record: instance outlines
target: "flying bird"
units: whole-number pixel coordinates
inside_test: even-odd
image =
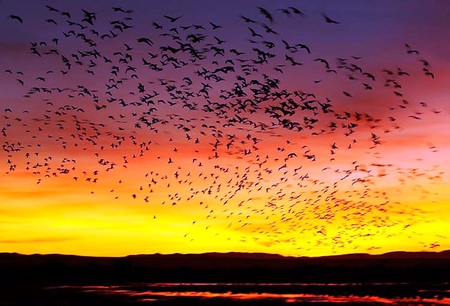
[[[46,9],[47,7],[50,11],[55,12],[59,12],[59,10],[55,8],[48,5],[46,5]]]
[[[240,17],[247,23],[255,23],[256,21],[249,18],[241,15]]]
[[[173,22],[172,23],[176,21],[183,16],[181,15],[177,17],[173,17],[166,15],[163,16],[171,21],[169,22]]]
[[[260,13],[266,17],[272,24],[273,21],[273,17],[266,9],[261,7],[256,7],[258,8]]]
[[[327,23],[334,24],[340,24],[340,22],[334,20],[328,17],[328,15],[327,15],[323,12],[321,12],[321,14]]]
[[[290,6],[289,9],[292,10],[293,13],[298,15],[302,17],[306,17],[306,15],[298,9],[294,7]]]
[[[23,23],[23,21],[21,17],[16,15],[9,15],[9,19],[14,19],[20,22],[21,23]]]

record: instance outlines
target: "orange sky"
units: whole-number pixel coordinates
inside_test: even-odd
[[[442,250],[450,248],[450,227],[449,192],[449,90],[446,82],[449,78],[448,48],[437,33],[444,34],[450,23],[439,15],[449,7],[440,1],[403,11],[401,7],[348,1],[338,6],[331,1],[304,5],[305,17],[284,15],[276,9],[294,5],[290,1],[259,3],[276,17],[272,25],[250,1],[237,11],[209,5],[171,8],[162,3],[158,11],[132,2],[133,13],[112,11],[114,4],[86,3],[77,7],[49,1],[60,13],[24,0],[22,5],[0,3],[1,10],[7,12],[0,25],[10,31],[2,34],[0,87],[2,155],[0,197],[0,252],[81,254],[117,256],[142,253],[259,252],[304,256],[367,252]],[[166,52],[160,46],[181,46],[176,40],[191,44],[206,56],[194,62],[188,51]],[[312,50],[287,51],[283,42],[307,44]],[[267,97],[252,90],[276,80]],[[83,20],[82,9],[98,13],[93,25]],[[252,47],[274,55],[258,65],[258,54]],[[188,33],[205,35],[205,42],[193,43],[187,38]],[[327,24],[319,12],[325,11],[341,24]],[[293,130],[285,127],[275,116],[298,123]],[[113,28],[115,19],[134,26],[128,29]],[[197,73],[203,70],[224,80],[206,79]],[[163,67],[162,71],[151,70],[142,59]],[[320,105],[330,100],[332,112],[322,112]],[[35,48],[42,55],[30,54],[30,42],[39,42]],[[152,38],[152,47],[136,40],[142,37]],[[325,58],[336,73],[330,72],[318,58]],[[224,56],[214,54],[210,46],[226,50]],[[408,26],[422,12],[424,17],[418,25]],[[266,33],[262,24],[270,25],[278,34]],[[183,17],[173,23],[162,15]],[[99,38],[110,31],[118,35],[114,38]],[[231,65],[234,72],[213,71]],[[7,17],[19,13],[24,23]],[[245,23],[239,15],[254,19],[256,23]],[[248,26],[264,36],[252,37]],[[83,41],[83,35],[95,42],[94,47]],[[99,51],[101,56],[87,55],[86,51]],[[305,101],[315,109],[300,109]],[[302,64],[292,66],[289,55]],[[157,30],[148,19],[164,26]],[[53,18],[60,26],[54,27],[48,19]],[[269,41],[276,43],[273,49],[264,44]],[[242,51],[244,55],[235,55],[230,49]],[[71,64],[70,70],[64,63],[63,55]],[[70,10],[71,19],[60,14]],[[210,21],[223,27],[212,29]],[[238,86],[246,95],[236,95]],[[71,29],[76,35],[65,37]],[[205,29],[193,29],[201,23]],[[180,39],[172,37],[178,30]],[[375,16],[362,20],[369,13]]]

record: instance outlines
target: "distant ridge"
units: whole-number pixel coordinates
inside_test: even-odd
[[[178,257],[192,257],[199,256],[225,258],[239,258],[262,259],[309,259],[313,260],[332,259],[359,259],[370,258],[374,259],[378,258],[386,259],[409,258],[450,258],[450,250],[443,250],[445,251],[433,252],[420,252],[400,251],[396,251],[379,254],[357,253],[334,255],[329,255],[313,257],[307,256],[286,256],[278,254],[264,253],[229,252],[224,252],[188,253],[182,253],[162,254],[158,253],[152,254],[146,254],[128,255],[123,257],[150,257],[155,256]]]
[[[334,255],[330,255],[314,257],[304,256],[286,256],[278,254],[267,253],[227,252],[186,253],[182,253],[160,254],[162,253],[129,255],[118,257],[96,256],[90,256],[52,253],[50,254],[24,254],[13,252],[0,252],[0,264],[8,260],[16,261],[20,258],[23,260],[34,258],[57,258],[66,259],[70,261],[75,259],[110,260],[121,258],[137,258],[141,259],[148,258],[207,258],[254,259],[269,260],[273,259],[278,260],[307,260],[316,261],[361,259],[450,259],[450,250],[435,252],[422,252],[396,251],[379,254],[357,253]]]
[[[362,253],[317,257],[293,257],[262,253],[243,253],[235,252],[225,253],[179,254],[143,254],[120,257],[101,257],[53,254],[42,255],[40,254],[26,255],[15,253],[0,253],[0,280],[19,279],[45,279],[72,281],[82,280],[101,281],[119,281],[117,280],[158,282],[165,281],[213,281],[217,282],[228,281],[236,282],[247,281],[303,282],[356,281],[360,282],[377,281],[450,281],[450,250],[438,252],[392,252],[376,255]]]

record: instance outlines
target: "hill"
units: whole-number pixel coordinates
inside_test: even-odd
[[[246,281],[305,282],[339,282],[406,281],[450,281],[450,250],[442,252],[393,252],[379,255],[357,254],[317,257],[285,257],[280,255],[259,253],[227,253],[130,255],[123,257],[96,257],[52,254],[44,255],[37,254],[25,255],[14,253],[0,253],[0,279],[6,280],[17,279],[84,281],[174,281],[178,282],[189,281],[242,282]]]

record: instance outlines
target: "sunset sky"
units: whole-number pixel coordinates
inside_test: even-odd
[[[62,1],[0,0],[0,144],[0,252],[51,253],[109,256],[150,253],[257,252],[299,256],[314,256],[362,252],[376,254],[391,251],[437,251],[450,249],[450,146],[450,44],[450,1],[233,1],[118,1]]]

